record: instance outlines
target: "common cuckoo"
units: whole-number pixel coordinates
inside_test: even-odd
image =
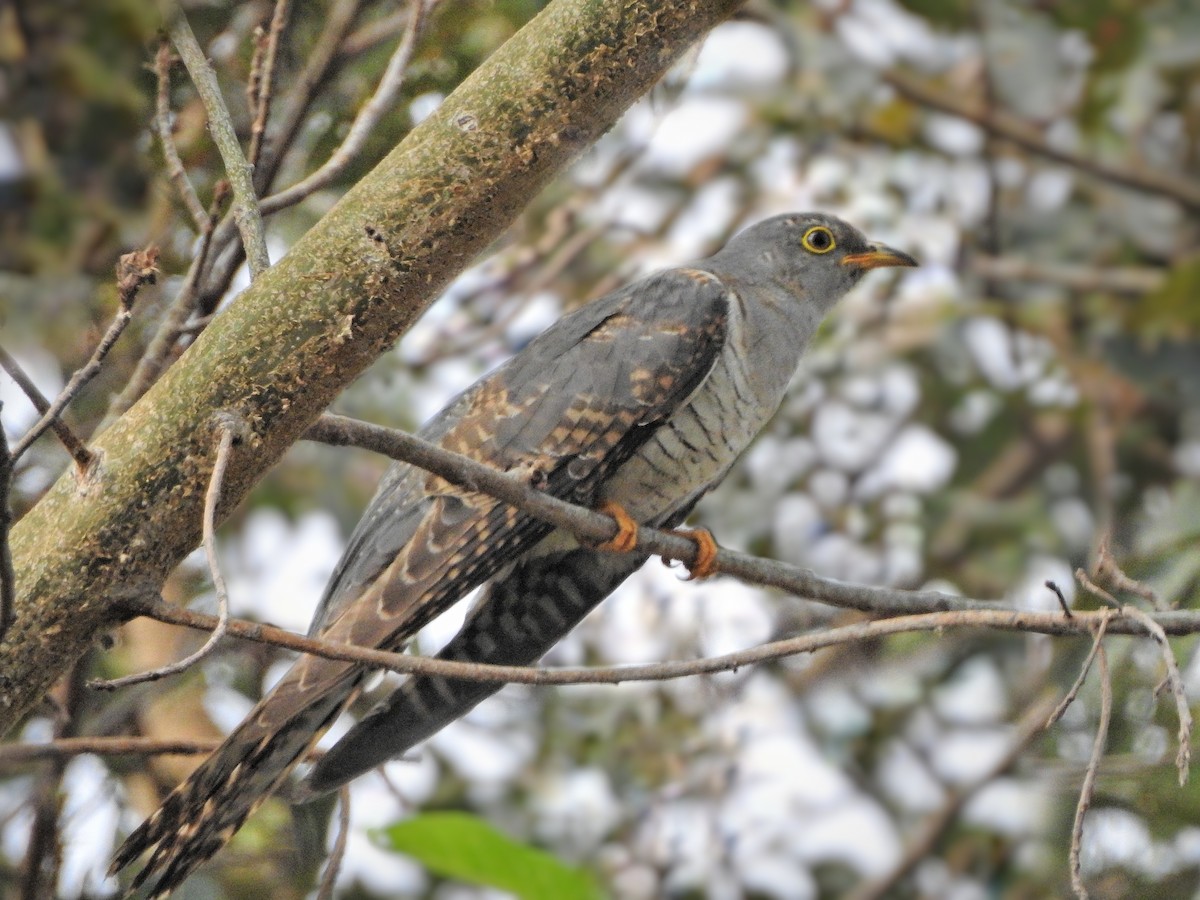
[[[392,465],[352,536],[321,601],[309,634],[333,641],[398,651],[424,625],[479,585],[487,584],[473,612],[440,658],[511,665],[530,664],[539,658],[648,558],[642,551],[624,552],[633,522],[674,529],[719,481],[776,410],[812,336],[829,310],[870,268],[917,265],[910,255],[867,240],[858,230],[831,215],[791,214],[768,219],[743,231],[712,257],[645,277],[565,316],[503,365],[464,391],[420,431],[426,440],[508,472],[535,473],[540,487],[560,499],[617,512],[623,536],[608,545],[588,546],[503,502],[403,464]],[[282,784],[317,739],[349,703],[367,673],[356,665],[304,655],[209,758],[127,839],[114,858],[114,872],[153,849],[133,887],[151,881],[155,897],[170,891],[224,844],[258,805]],[[360,721],[313,766],[296,790],[307,797],[326,792],[399,754],[459,717],[497,689],[496,684],[414,675]]]

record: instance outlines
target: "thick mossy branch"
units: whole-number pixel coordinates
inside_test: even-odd
[[[94,443],[97,459],[85,477],[68,472],[11,533],[18,592],[16,617],[0,652],[0,735],[13,726],[102,631],[118,620],[117,600],[156,591],[167,574],[199,541],[204,490],[211,470],[215,417],[223,410],[249,422],[250,432],[236,448],[224,486],[224,512],[236,504],[339,392],[405,332],[449,281],[508,226],[530,198],[614,123],[686,48],[740,5],[738,0],[660,3],[655,0],[556,0],[490,58],[292,249],[234,302],[145,396]]]

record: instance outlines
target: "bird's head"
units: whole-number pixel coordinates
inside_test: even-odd
[[[911,255],[867,239],[860,231],[837,217],[820,213],[796,213],[772,217],[747,228],[732,239],[713,260],[736,264],[739,271],[755,272],[756,280],[766,279],[781,285],[791,294],[815,302],[823,313],[830,308],[871,269],[886,267],[914,267],[919,264]]]

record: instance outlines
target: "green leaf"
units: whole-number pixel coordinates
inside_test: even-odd
[[[416,816],[375,832],[374,837],[385,848],[413,857],[433,873],[449,878],[505,890],[525,900],[596,900],[604,895],[590,873],[566,865],[547,853],[516,841],[475,816],[457,812],[437,812]]]

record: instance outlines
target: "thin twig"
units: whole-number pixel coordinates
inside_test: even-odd
[[[1166,668],[1166,681],[1170,686],[1175,700],[1179,722],[1178,740],[1180,745],[1175,759],[1180,785],[1185,785],[1189,777],[1191,736],[1193,725],[1189,702],[1177,662],[1162,625],[1141,608],[1128,604],[1122,605],[1109,593],[1094,583],[1082,569],[1077,569],[1075,575],[1080,584],[1096,596],[1117,607],[1123,617],[1139,622],[1159,646]],[[1132,582],[1117,566],[1108,554],[1107,543],[1106,538],[1099,544],[1097,570],[1111,580],[1115,580],[1113,573],[1119,573],[1126,582]]]
[[[88,754],[122,757],[128,755],[197,755],[209,753],[221,744],[217,740],[205,740],[165,739],[138,737],[79,737],[59,739],[43,743],[12,743],[0,744],[0,766],[20,764],[47,758],[68,758]]]
[[[216,509],[220,500],[224,478],[233,447],[241,431],[242,423],[228,414],[219,419],[217,426],[217,450],[203,509],[202,539],[218,603],[218,619],[207,641],[198,650],[181,660],[160,668],[106,681],[96,680],[89,682],[88,686],[95,689],[112,690],[140,683],[154,681],[185,671],[212,653],[228,631],[229,617],[229,605],[227,588],[221,571],[216,551],[215,530]]]
[[[1048,708],[1053,701],[1053,694],[1046,694],[1034,703],[1024,714],[1016,725],[1014,737],[1007,751],[984,773],[965,785],[949,791],[943,804],[918,826],[901,859],[886,873],[863,885],[849,895],[854,900],[873,900],[892,895],[901,881],[907,877],[933,851],[941,837],[955,821],[963,808],[970,799],[1015,765],[1029,746],[1041,733]]]
[[[334,887],[345,855],[350,828],[350,791],[348,785],[343,785],[338,792],[338,817],[336,838],[328,858],[317,894],[317,900],[332,900]]]
[[[360,9],[360,0],[334,0],[324,18],[325,24],[317,40],[305,53],[305,65],[297,77],[289,79],[293,85],[278,115],[274,115],[269,139],[264,142],[259,161],[254,170],[254,184],[257,194],[265,194],[271,186],[285,156],[295,140],[318,89],[333,76],[342,60],[338,51]],[[237,228],[233,216],[228,216],[217,226],[212,239],[211,267],[198,282],[195,309],[202,315],[207,315],[215,309],[244,258],[244,249],[236,238]]]
[[[273,181],[285,155],[291,147],[319,88],[337,71],[338,65],[344,59],[339,52],[359,12],[361,0],[334,0],[324,17],[324,26],[316,42],[304,52],[305,65],[296,77],[289,79],[292,85],[278,115],[274,116],[270,140],[265,142],[261,156],[255,170],[255,188],[261,194],[266,194]],[[219,233],[217,246],[224,250],[223,235]]]
[[[1082,568],[1077,568],[1074,573],[1076,580],[1084,589],[1103,602],[1115,609],[1121,610],[1123,605],[1110,593],[1102,588],[1094,582]]]
[[[609,516],[562,501],[532,487],[526,480],[510,475],[406,433],[341,416],[325,414],[303,434],[303,438],[336,446],[357,446],[424,469],[456,485],[487,494],[588,541],[598,543],[612,538],[619,529]],[[966,600],[937,591],[907,591],[857,585],[819,577],[810,570],[720,548],[714,564],[715,570],[761,586],[775,587],[818,602],[878,614],[898,614],[921,611],[944,611],[966,609],[1010,609],[999,601]],[[680,535],[640,526],[635,549],[692,565],[696,558],[696,542]],[[1083,586],[1119,610],[1122,605],[1079,570],[1075,573]]]
[[[23,391],[41,417],[51,409],[51,404],[13,358],[0,346],[0,365]],[[90,466],[93,456],[84,444],[60,418],[56,417],[50,420],[50,427],[73,459],[78,469],[83,472]]]
[[[12,523],[12,513],[10,501],[14,461],[8,447],[7,436],[0,421],[0,641],[2,641],[14,617],[15,601],[15,572],[12,559],[9,537]],[[0,413],[4,404],[0,401]]]
[[[241,235],[252,280],[270,266],[263,225],[253,181],[253,169],[242,152],[232,121],[221,94],[215,75],[186,18],[175,1],[170,0],[167,28],[172,41],[186,66],[206,110],[210,132],[221,155],[234,195],[233,216]]]
[[[1151,603],[1161,611],[1167,608],[1152,588],[1128,576],[1111,555],[1109,538],[1107,534],[1099,543],[1097,550],[1095,569],[1097,576],[1105,578],[1115,589],[1132,593]]]
[[[1081,667],[1075,682],[1044,724],[1044,728],[1048,729],[1058,722],[1075,699],[1084,682],[1103,641],[1112,614],[1105,609],[1104,614],[1100,617],[1091,648]]]
[[[1118,466],[1116,454],[1117,434],[1111,415],[1112,393],[1106,384],[1092,373],[1082,369],[1073,352],[1069,352],[1068,357],[1076,382],[1088,401],[1083,406],[1085,425],[1083,437],[1088,461],[1089,480],[1092,484],[1093,512],[1096,532],[1103,536],[1099,544],[1104,545],[1113,527],[1115,516],[1115,482]]]
[[[99,373],[104,360],[131,320],[136,297],[141,287],[155,282],[158,273],[157,264],[159,253],[157,247],[149,247],[144,250],[121,255],[116,267],[116,277],[119,303],[117,311],[106,332],[87,363],[73,374],[64,388],[38,421],[16,444],[12,451],[13,459],[17,460],[52,425],[86,385]]]
[[[1122,614],[1143,624],[1146,630],[1158,644],[1166,667],[1168,681],[1175,700],[1179,722],[1178,737],[1179,746],[1175,762],[1180,786],[1183,787],[1188,782],[1190,763],[1190,746],[1193,724],[1190,707],[1179,668],[1164,630],[1147,612],[1138,607],[1127,605],[1122,608]]]
[[[262,200],[261,207],[264,214],[270,214],[295,204],[331,183],[360,152],[381,118],[393,105],[402,85],[418,39],[427,15],[434,5],[433,0],[413,0],[410,23],[389,62],[374,94],[359,111],[344,140],[321,167],[299,182]]]
[[[557,668],[491,665],[409,655],[303,636],[268,625],[229,618],[227,635],[338,661],[350,662],[403,674],[431,675],[471,681],[544,685],[581,684],[615,684],[630,681],[656,681],[715,673],[848,643],[873,640],[900,633],[933,632],[949,628],[987,628],[1056,635],[1090,634],[1098,625],[1102,612],[1079,613],[1070,621],[1055,613],[984,609],[916,614],[856,623],[771,642],[721,656],[638,665],[599,667]],[[188,610],[160,601],[128,601],[128,613],[199,630],[212,630],[218,623],[217,617]],[[1108,627],[1109,633],[1144,634],[1144,625],[1114,615]],[[1200,623],[1193,622],[1190,634],[1200,629]]]
[[[1166,281],[1166,275],[1162,270],[1146,267],[1098,268],[1088,265],[1051,264],[1035,262],[1020,257],[975,255],[968,262],[969,269],[977,275],[996,281],[1026,281],[1047,283],[1075,291],[1141,295],[1156,290]]]
[[[22,900],[39,900],[55,893],[62,862],[62,845],[58,835],[63,806],[62,781],[68,761],[66,757],[50,758],[42,769],[33,792],[33,822],[30,830],[24,865],[24,877],[22,881]],[[75,662],[57,690],[62,691],[54,728],[54,738],[59,739],[72,738],[77,727],[81,695],[81,678],[87,654]]]
[[[298,76],[289,80],[293,86],[279,114],[274,116],[269,140],[265,140],[253,176],[256,194],[266,193],[300,130],[316,92],[333,74],[342,58],[338,50],[359,12],[360,0],[334,0],[324,18],[325,23],[318,40],[305,52],[305,64]],[[208,255],[211,265],[198,271],[188,296],[188,315],[194,310],[203,316],[212,313],[226,292],[244,257],[244,246],[237,240],[238,226],[233,215],[223,218],[209,237],[212,248]],[[147,389],[149,382],[143,382],[139,392],[125,390],[121,397],[132,405],[127,395],[138,396]],[[184,327],[185,318],[176,320],[176,328]],[[166,345],[166,353],[174,346],[173,342]]]
[[[1097,657],[1099,666],[1101,698],[1101,712],[1091,756],[1086,769],[1073,823],[1069,854],[1070,877],[1073,890],[1079,900],[1087,900],[1089,895],[1083,881],[1081,869],[1081,850],[1084,819],[1093,799],[1098,770],[1107,741],[1112,707],[1112,688],[1106,652],[1102,644],[1098,644]]]
[[[1072,616],[1071,610],[1061,589],[1055,581],[1047,579],[1043,585],[1054,593],[1064,615],[1069,618]]]
[[[146,349],[137,363],[134,372],[120,393],[109,406],[102,427],[124,413],[149,389],[165,368],[169,357],[196,306],[197,289],[208,261],[213,242],[216,217],[228,194],[228,182],[222,179],[216,187],[206,220],[207,224],[201,233],[197,255],[193,260],[183,284]]]
[[[212,224],[186,172],[174,141],[170,103],[170,72],[172,57],[169,40],[163,38],[156,56],[155,67],[158,83],[156,102],[155,128],[158,134],[169,176],[189,212],[198,232],[211,231]]]
[[[931,86],[922,79],[898,70],[881,72],[882,79],[904,96],[916,103],[964,119],[1035,154],[1051,159],[1112,183],[1176,201],[1192,212],[1200,212],[1200,183],[1186,178],[1182,173],[1170,173],[1119,166],[1060,149],[1050,144],[1036,127],[1010,114],[986,109]]]
[[[381,18],[369,21],[346,36],[339,49],[339,55],[352,59],[401,34],[408,24],[410,16],[407,10],[400,10]]]
[[[276,0],[268,31],[263,35],[261,27],[256,31],[255,52],[247,87],[250,110],[253,116],[249,148],[247,152],[247,158],[251,166],[256,166],[260,158],[268,118],[273,97],[275,68],[281,37],[287,22],[289,10],[289,0]]]

